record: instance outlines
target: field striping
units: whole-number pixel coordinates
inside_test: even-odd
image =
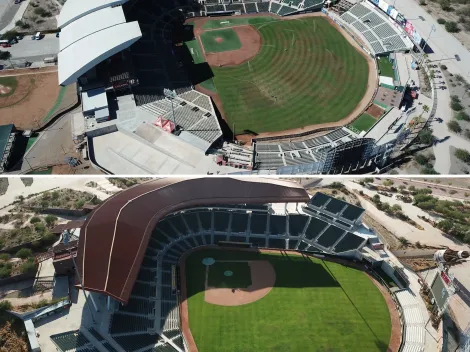
[[[235,123],[237,131],[251,130],[258,133],[279,131],[317,124],[340,121],[351,113],[361,101],[367,89],[368,73],[368,65],[366,60],[325,18],[313,17],[300,20],[271,21],[270,25],[255,25],[263,39],[263,45],[259,54],[247,63],[233,67],[213,67],[215,85],[222,101],[226,119],[231,127]],[[295,31],[295,42],[292,38],[292,31]]]
[[[207,31],[201,34],[200,36],[202,44],[206,53],[212,53],[236,50],[241,48],[241,43],[239,38],[236,32],[231,28],[212,31]],[[221,42],[217,42],[218,39]]]
[[[193,58],[194,64],[199,64],[205,62],[205,59],[198,41],[197,39],[193,39],[193,40],[185,42],[185,44],[191,54],[192,58]]]
[[[378,120],[372,116],[366,113],[364,113],[354,121],[351,125],[354,128],[359,131],[365,131],[367,132]]]
[[[227,19],[221,20],[210,20],[204,23],[202,28],[206,30],[213,29],[217,29],[231,27],[239,25],[253,25],[271,22],[281,21],[276,18],[268,16],[259,16],[261,17],[237,18],[231,17],[227,17]]]
[[[324,261],[314,258],[306,258],[291,254],[284,255],[209,249],[192,253],[186,260],[186,279],[188,291],[188,304],[190,328],[199,351],[203,352],[224,350],[228,352],[243,351],[314,351],[383,352],[387,351],[391,333],[391,323],[389,311],[382,295],[372,281],[363,272],[338,264]],[[228,260],[268,260],[276,271],[276,282],[274,287],[262,300],[236,307],[228,307],[209,304],[204,301],[205,269],[201,262],[204,257]]]

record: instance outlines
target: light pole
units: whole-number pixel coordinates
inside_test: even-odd
[[[426,47],[428,44],[428,42],[430,38],[432,32],[436,31],[436,28],[434,24],[433,24],[430,31],[428,36],[423,47],[423,52],[425,52]]]
[[[446,60],[444,59],[448,59],[448,56],[445,54],[444,54],[439,61],[439,67],[441,65],[441,61]]]

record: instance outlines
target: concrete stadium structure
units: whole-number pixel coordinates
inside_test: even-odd
[[[188,347],[181,326],[178,270],[181,256],[191,249],[210,245],[223,246],[229,243],[245,244],[252,248],[300,251],[314,255],[326,255],[346,259],[362,260],[369,265],[380,265],[380,261],[373,261],[372,257],[381,257],[374,250],[380,243],[375,233],[361,223],[364,209],[321,193],[316,193],[311,199],[303,187],[291,182],[269,179],[253,178],[249,179],[217,178],[167,179],[163,178],[133,187],[112,196],[93,211],[80,228],[76,265],[77,275],[76,286],[87,295],[78,329],[69,331],[57,326],[50,337],[53,346],[60,351],[82,350],[87,351],[187,351]],[[407,340],[414,341],[413,334],[422,334],[424,327],[413,326]]]
[[[319,137],[291,135],[280,138],[295,141],[293,146],[271,141],[267,138],[256,140],[253,148],[241,148],[228,142],[232,137],[226,122],[219,121],[218,113],[210,97],[194,89],[193,78],[207,73],[210,68],[192,62],[184,48],[173,45],[173,38],[185,35],[184,20],[196,16],[231,15],[247,13],[268,12],[283,16],[322,9],[323,3],[316,0],[296,1],[279,3],[275,1],[230,3],[182,1],[177,6],[172,2],[160,3],[104,0],[97,2],[69,0],[58,17],[61,30],[59,62],[59,83],[65,85],[78,81],[81,94],[98,88],[104,91],[108,105],[98,113],[91,112],[85,119],[77,113],[74,120],[79,127],[73,134],[86,143],[92,164],[103,172],[111,174],[230,174],[245,173],[268,174],[308,174],[363,173],[379,170],[386,166],[393,151],[399,148],[404,136],[394,135],[379,143],[345,128],[339,128]],[[371,55],[407,50],[413,47],[411,40],[400,35],[399,29],[390,26],[376,10],[357,3],[337,21],[347,22],[351,18],[360,23],[358,15],[369,25],[375,39],[367,41]],[[373,50],[376,42],[382,46],[382,50]],[[381,130],[388,131],[388,125]]]

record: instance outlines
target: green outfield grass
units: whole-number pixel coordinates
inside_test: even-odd
[[[229,288],[245,288],[251,285],[251,271],[249,266],[247,262],[216,262],[215,264],[209,267],[208,280],[208,284],[210,287]],[[230,271],[234,274],[231,276],[225,276],[225,271]]]
[[[236,50],[241,48],[241,43],[239,38],[235,31],[230,28],[226,28],[228,29],[223,29],[210,31],[202,33],[200,37],[206,53],[222,52],[227,51]],[[221,42],[216,42],[217,38],[221,40]]]
[[[236,133],[243,133],[244,129],[256,132],[273,132],[316,124],[339,121],[349,115],[359,103],[366,91],[368,76],[368,65],[366,59],[325,19],[319,17],[285,21],[275,21],[270,18],[261,17],[259,21],[265,21],[256,24],[256,18],[251,18],[252,24],[261,33],[263,46],[259,54],[249,62],[235,67],[212,67],[215,86],[221,98],[226,117],[230,126],[235,125]],[[228,18],[231,22],[236,19]]]
[[[389,312],[382,295],[371,281],[364,273],[338,264],[315,259],[307,259],[294,255],[259,254],[247,252],[209,249],[195,252],[186,259],[186,281],[188,289],[188,303],[190,328],[199,351],[255,352],[272,351],[316,351],[381,352],[387,350],[391,334],[391,324]],[[212,257],[217,260],[267,260],[273,265],[276,275],[275,287],[262,299],[246,305],[227,307],[204,303],[204,290],[205,268],[201,261],[206,257]]]
[[[380,73],[381,76],[385,76],[387,77],[394,78],[394,73],[393,64],[390,62],[388,57],[379,57],[378,61],[379,65]]]
[[[245,25],[250,24],[252,25],[257,24],[261,24],[270,22],[275,21],[281,21],[278,19],[273,17],[267,16],[263,16],[261,17],[251,17],[247,18],[247,17],[243,18],[229,17],[223,19],[211,20],[207,21],[203,26],[203,29],[214,29],[230,27],[238,25]]]
[[[377,121],[377,119],[366,113],[364,113],[357,119],[351,124],[351,126],[360,131],[368,131]]]

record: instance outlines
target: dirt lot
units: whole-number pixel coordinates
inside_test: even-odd
[[[14,28],[20,32],[26,32],[31,33],[39,31],[50,30],[57,29],[57,23],[56,16],[60,13],[60,8],[55,0],[32,0],[28,6],[21,20],[24,24],[24,25]],[[43,12],[43,14],[39,13]]]
[[[203,45],[199,36],[205,31],[200,27],[195,30],[195,34],[200,43],[204,55],[209,65],[221,67],[228,66],[234,66],[239,65],[248,61],[257,55],[261,49],[262,39],[258,31],[250,25],[239,26],[231,27],[236,33],[241,43],[241,49],[215,53],[206,53]],[[220,29],[211,29],[215,31]]]
[[[374,104],[372,104],[366,111],[366,113],[376,118],[377,118],[381,117],[384,112],[385,111],[378,106]]]
[[[54,105],[57,99],[60,87],[57,82],[57,71],[52,73],[34,74],[30,74],[16,77],[18,81],[18,86],[14,94],[5,98],[0,98],[0,125],[12,123],[19,129],[30,129],[37,128],[41,124],[42,120],[48,113]]]

